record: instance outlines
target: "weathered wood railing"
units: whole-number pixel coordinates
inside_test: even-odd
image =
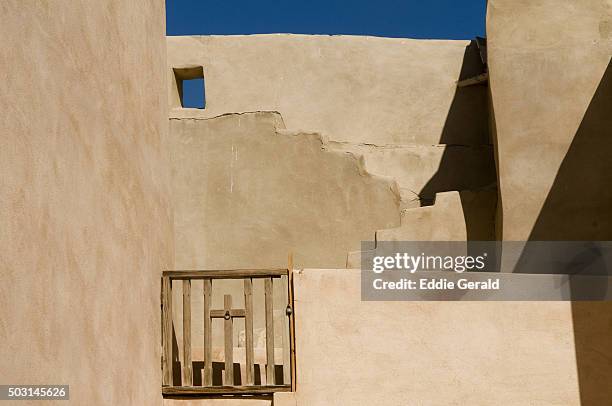
[[[291,271],[286,269],[268,270],[181,271],[167,271],[162,274],[162,393],[166,395],[229,394],[263,394],[282,391],[291,391],[295,381],[295,356],[293,330],[293,301]],[[191,330],[192,306],[191,290],[192,280],[203,280],[203,352],[204,364],[202,378],[202,386],[194,386],[192,354]],[[264,279],[265,325],[265,369],[266,385],[256,384],[253,330],[254,311],[253,304],[253,279]],[[274,313],[273,285],[281,280],[286,280],[286,294],[287,302],[283,325],[284,330],[283,348],[282,383],[278,383],[275,374]],[[183,308],[182,317],[183,361],[181,365],[181,384],[176,386],[173,368],[178,354],[173,354],[173,336],[172,291],[173,281],[182,281],[182,296]],[[233,308],[231,295],[224,295],[224,309],[211,309],[213,287],[213,280],[242,279],[244,283],[243,291],[245,304],[243,309]],[[224,381],[222,385],[213,385],[212,323],[213,319],[223,319],[224,329]],[[244,319],[245,329],[245,384],[235,385],[234,368],[234,330],[233,325],[234,319]]]

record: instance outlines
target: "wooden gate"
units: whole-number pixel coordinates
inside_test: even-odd
[[[285,269],[267,270],[171,271],[164,272],[162,279],[162,370],[163,374],[162,391],[163,395],[232,394],[266,394],[282,391],[290,391],[294,388],[295,370],[293,299],[291,270]],[[192,284],[194,280],[202,280],[203,304],[203,337],[199,337],[203,346],[203,362],[201,385],[194,386],[194,375],[192,357]],[[256,368],[254,340],[253,334],[254,330],[253,285],[255,279],[263,279],[264,287],[265,319],[265,375],[261,378],[255,375]],[[223,308],[213,309],[211,305],[215,280],[243,279],[244,308],[234,308],[231,295],[225,294]],[[274,285],[281,282],[286,290],[286,306],[282,316],[277,315],[276,323],[283,323],[282,365],[282,374],[278,375],[278,369],[275,364],[274,303]],[[183,362],[179,364],[177,350],[173,351],[174,328],[172,308],[172,291],[173,283],[182,283],[182,332]],[[212,336],[214,318],[223,320],[224,355],[223,382],[214,384],[213,375],[213,343]],[[234,319],[244,319],[245,352],[244,363],[239,363],[239,369],[245,377],[244,381],[235,375],[234,352]],[[177,366],[181,373],[174,373]]]

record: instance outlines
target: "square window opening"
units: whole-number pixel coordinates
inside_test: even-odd
[[[205,81],[202,66],[197,67],[181,68],[173,68],[181,107],[184,108],[206,109]]]

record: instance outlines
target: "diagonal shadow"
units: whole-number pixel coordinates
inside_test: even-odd
[[[555,240],[560,241],[612,241],[612,61],[610,61],[562,163],[530,235],[530,240],[535,241]],[[610,404],[612,397],[612,315],[612,302],[592,302],[572,301],[572,313],[576,358],[581,404],[589,406]],[[604,261],[596,269],[594,274],[609,275],[611,271]],[[578,293],[575,286],[570,285],[573,299]],[[529,251],[521,256],[521,261],[529,260]],[[588,258],[591,263],[598,258]],[[571,274],[575,269],[568,269]]]
[[[612,240],[612,65],[609,64],[593,97],[567,153],[562,162],[556,177],[530,235],[529,240],[563,240],[567,241]]]
[[[495,240],[495,219],[497,203],[497,176],[493,148],[491,144],[489,114],[489,99],[488,86],[484,83],[465,87],[457,87],[443,129],[439,143],[446,145],[438,170],[419,192],[421,206],[434,205],[436,192],[459,191],[466,225],[468,240]],[[472,41],[466,48],[458,81],[475,77],[487,70],[483,61],[476,41]]]

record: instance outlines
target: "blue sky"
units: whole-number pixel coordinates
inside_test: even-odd
[[[166,0],[167,35],[246,34],[265,33],[340,34],[367,35],[394,37],[448,39],[470,39],[476,36],[483,36],[485,31],[485,18],[486,0],[342,0],[304,0],[300,1],[264,0]]]

